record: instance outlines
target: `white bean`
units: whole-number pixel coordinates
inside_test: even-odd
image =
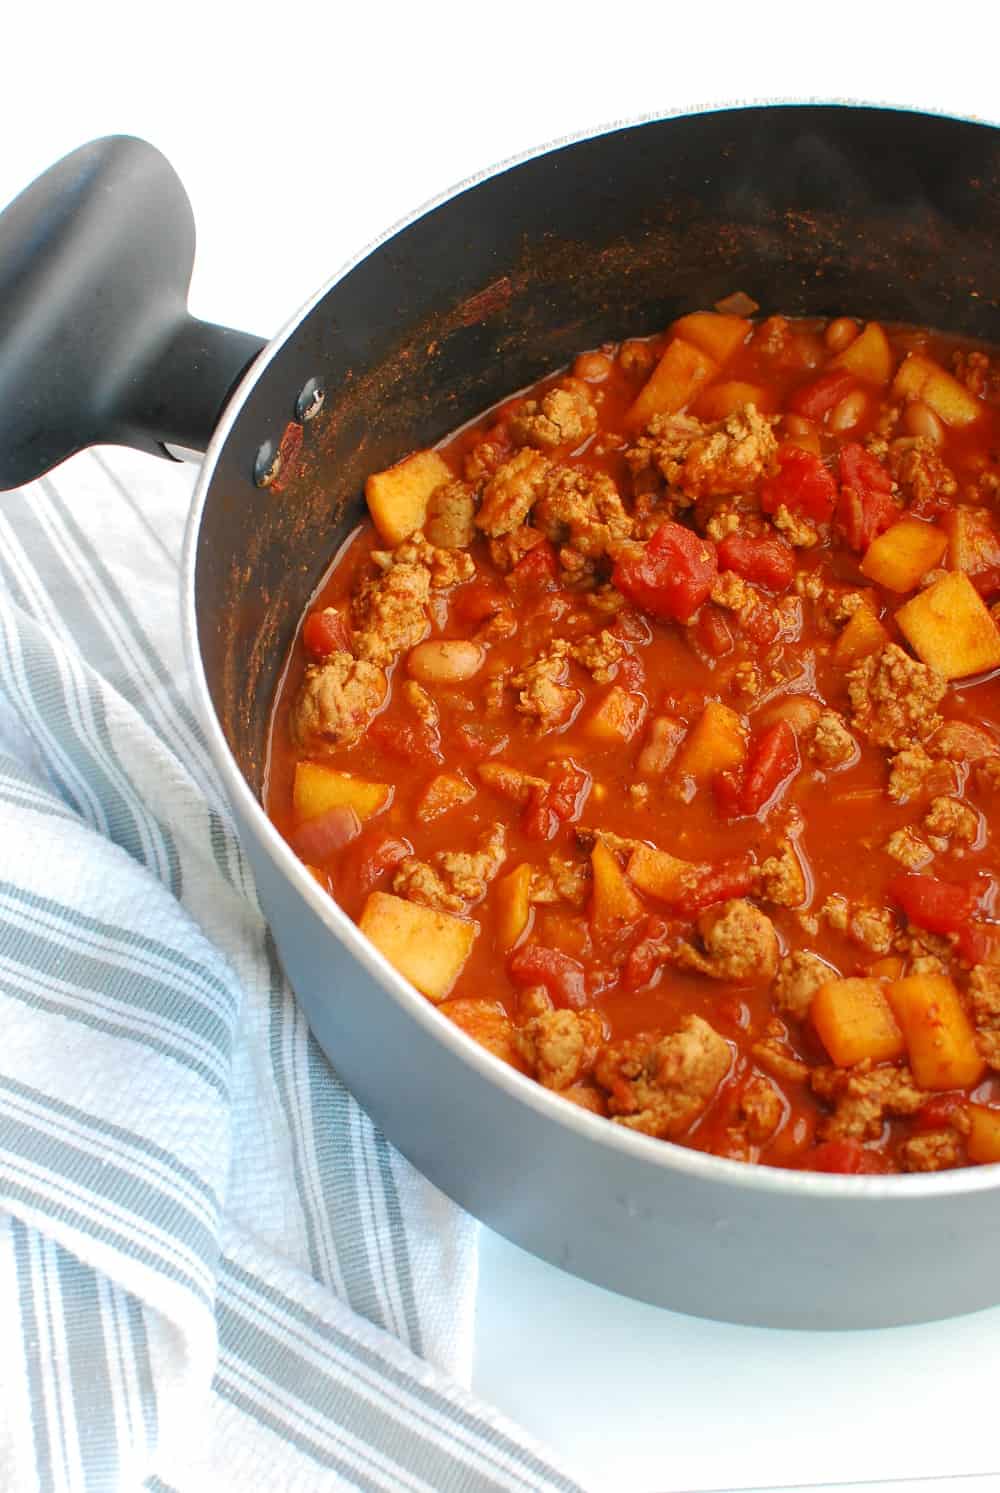
[[[861,421],[867,409],[868,397],[864,390],[858,389],[846,395],[835,406],[830,417],[830,429],[838,433],[851,429]]]
[[[761,712],[760,720],[763,725],[771,725],[781,721],[786,721],[797,735],[804,734],[815,725],[821,713],[821,706],[813,697],[802,695],[784,696]]]
[[[917,400],[907,405],[903,417],[903,424],[907,431],[915,437],[924,437],[937,446],[943,445],[945,436],[944,427],[936,413],[925,402]]]
[[[450,684],[464,682],[474,677],[480,670],[485,660],[486,650],[483,645],[467,640],[431,640],[416,645],[408,654],[406,664],[408,674],[422,684]]]
[[[825,331],[824,339],[828,348],[835,353],[842,351],[857,338],[859,331],[858,325],[853,319],[845,317],[839,317],[830,322]]]

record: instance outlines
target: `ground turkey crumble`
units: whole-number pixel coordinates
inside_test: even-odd
[[[977,1033],[977,1045],[984,1060],[996,1071],[1000,1071],[1000,968],[984,965],[975,965],[969,975],[968,992]]]
[[[550,471],[544,482],[533,512],[533,523],[553,544],[570,548],[586,558],[596,559],[607,554],[618,544],[632,536],[633,523],[624,506],[615,483],[608,474],[587,472],[578,468],[563,466]]]
[[[721,421],[708,425],[687,415],[657,415],[650,422],[646,433],[625,455],[634,475],[652,469],[688,499],[745,493],[760,483],[778,448],[771,421],[750,403]]]
[[[927,1093],[918,1089],[908,1068],[876,1067],[862,1062],[852,1069],[822,1067],[813,1069],[810,1076],[811,1086],[817,1095],[834,1105],[834,1113],[822,1121],[819,1129],[822,1139],[843,1139],[874,1140],[881,1135],[885,1114],[904,1116],[915,1114],[927,1100]]]
[[[943,722],[936,708],[946,693],[946,681],[936,670],[914,659],[895,643],[890,643],[881,652],[866,659],[848,673],[848,689],[855,728],[876,744],[898,750],[910,744],[914,738],[925,741]]]
[[[376,664],[355,658],[345,651],[336,651],[321,664],[308,666],[291,712],[291,730],[297,744],[311,752],[351,745],[358,740],[384,701],[387,690],[386,674]]]
[[[801,1021],[806,1018],[814,995],[821,986],[839,977],[837,971],[816,954],[802,950],[796,950],[782,958],[772,989],[772,993],[776,1010]]]
[[[829,770],[846,767],[858,758],[858,746],[843,719],[836,711],[828,708],[821,711],[815,725],[809,747],[809,754],[821,768]]]
[[[475,572],[474,561],[465,551],[436,548],[421,534],[416,534],[393,551],[372,551],[375,573],[364,577],[352,601],[353,649],[358,658],[386,668],[401,651],[421,641],[429,629],[429,603],[432,590],[444,590],[470,579]]]
[[[807,882],[793,842],[788,838],[781,842],[776,854],[765,859],[760,865],[758,875],[758,893],[760,897],[782,907],[793,908],[803,906],[807,897]]]
[[[567,685],[569,662],[573,647],[564,639],[555,639],[548,651],[510,677],[510,684],[517,693],[516,709],[520,713],[532,719],[541,733],[564,723],[582,698],[580,691]]]
[[[933,759],[922,745],[918,744],[901,749],[891,759],[887,793],[895,803],[904,804],[953,791],[956,785],[956,774],[951,762]],[[940,738],[940,731],[934,741]]]
[[[674,1034],[655,1038],[640,1036],[609,1044],[599,1054],[594,1069],[595,1082],[608,1093],[608,1111],[617,1123],[661,1139],[681,1136],[707,1107],[732,1065],[732,1049],[711,1025],[697,1015],[689,1015]]]
[[[847,934],[855,943],[877,955],[884,955],[890,951],[896,931],[895,919],[888,909],[876,907],[864,901],[852,902],[842,895],[834,894],[827,898],[820,910],[820,914],[833,929]]]
[[[603,1018],[597,1010],[553,1010],[531,1018],[517,1031],[516,1039],[519,1050],[533,1075],[548,1088],[562,1090],[590,1075],[598,1052],[607,1035]]]
[[[573,379],[550,390],[539,400],[529,399],[517,408],[509,418],[508,428],[514,444],[550,451],[558,447],[576,447],[593,434],[597,427],[597,414],[586,385]]]
[[[952,471],[945,465],[933,443],[925,437],[918,437],[909,442],[894,442],[889,451],[889,468],[904,496],[919,510],[931,510],[953,498],[959,489]]]
[[[697,927],[705,952],[683,941],[678,944],[673,954],[673,960],[679,967],[692,969],[718,980],[764,983],[772,979],[777,969],[779,950],[774,926],[766,915],[746,899],[734,899],[707,909],[698,917]]]
[[[510,533],[518,529],[524,524],[543,488],[551,466],[547,458],[526,446],[499,466],[484,488],[480,508],[476,518],[476,526],[486,535],[494,537]]]
[[[429,500],[425,528],[426,539],[437,548],[467,548],[475,536],[475,499],[474,490],[470,484],[457,479],[443,485],[434,492]]]
[[[479,838],[477,850],[473,852],[438,851],[432,858],[432,864],[411,856],[401,862],[393,881],[393,890],[397,895],[443,912],[462,913],[485,896],[488,884],[495,878],[506,858],[506,830],[502,823],[497,823]]]

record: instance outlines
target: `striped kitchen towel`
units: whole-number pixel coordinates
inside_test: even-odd
[[[311,1490],[571,1490],[576,1487],[525,1435],[465,1393],[472,1349],[477,1227],[395,1153],[342,1086],[310,1035],[280,970],[188,693],[180,640],[178,562],[193,473],[124,451],[87,453],[24,492],[0,495],[0,1284],[5,1353],[0,1422],[0,1487],[6,1490]]]

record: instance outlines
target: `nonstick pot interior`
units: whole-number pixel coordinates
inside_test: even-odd
[[[675,316],[742,288],[768,311],[803,314],[843,313],[924,324],[1000,342],[995,246],[1000,242],[1000,132],[988,126],[906,112],[832,106],[777,106],[665,119],[618,130],[552,150],[465,188],[381,243],[345,273],[294,327],[246,402],[215,467],[196,558],[200,641],[212,697],[236,759],[255,793],[262,787],[269,704],[298,618],[336,547],[360,515],[360,494],[366,474],[438,439],[492,403],[603,340],[654,332]],[[315,378],[326,393],[323,409],[307,426],[300,454],[269,487],[256,486],[252,475],[262,443],[279,444],[303,388]]]

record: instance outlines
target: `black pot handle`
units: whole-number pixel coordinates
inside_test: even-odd
[[[232,389],[264,345],[264,340],[193,318],[187,310],[187,295],[194,258],[195,232],[191,206],[181,182],[163,155],[143,140],[116,135],[82,146],[47,171],[0,214],[0,490],[28,482],[87,445],[113,442],[164,455],[166,444],[203,451]]]

